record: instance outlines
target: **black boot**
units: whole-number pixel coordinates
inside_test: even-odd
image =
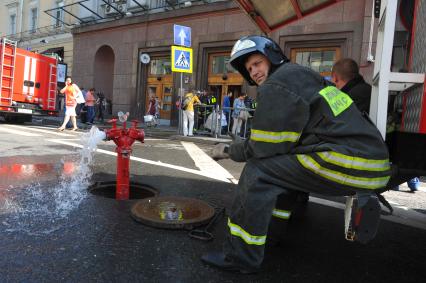
[[[228,258],[226,256],[223,252],[210,252],[203,255],[202,254],[201,260],[205,263],[211,266],[213,266],[223,270],[230,271],[234,271],[239,272],[245,274],[249,274],[258,272],[258,269],[246,267],[241,265],[234,262]]]

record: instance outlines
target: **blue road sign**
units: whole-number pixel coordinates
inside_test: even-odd
[[[175,23],[174,28],[174,44],[177,45],[189,47],[191,47],[191,28],[189,27],[177,25]]]

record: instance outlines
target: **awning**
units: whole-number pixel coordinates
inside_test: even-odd
[[[253,20],[264,33],[269,33],[281,27],[327,7],[343,0],[267,0],[269,1],[261,0],[236,0],[240,6]]]

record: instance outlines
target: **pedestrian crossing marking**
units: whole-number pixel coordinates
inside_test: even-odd
[[[201,171],[213,176],[216,176],[222,180],[228,180],[225,182],[229,182],[236,184],[239,182],[224,168],[201,149],[198,146],[191,142],[187,142],[181,141],[181,143],[185,149],[188,153],[188,154],[193,160],[195,164]]]
[[[177,61],[175,62],[175,66],[183,68],[189,68],[189,64],[188,60],[187,60],[184,52],[181,52],[179,56]]]
[[[178,46],[172,46],[171,48],[172,54],[171,59],[172,71],[175,72],[179,72],[192,73],[192,49]]]
[[[59,136],[68,137],[75,137],[75,135],[74,134],[70,134],[57,132],[57,129],[55,128],[45,128],[47,127],[40,128],[42,129],[32,126],[25,126],[11,125],[7,125],[7,127],[9,127],[26,131],[32,131],[37,132],[50,134]]]
[[[40,137],[43,136],[39,134],[35,134],[24,131],[11,129],[9,128],[4,127],[0,127],[0,132],[5,132],[11,134],[23,136],[32,137]]]

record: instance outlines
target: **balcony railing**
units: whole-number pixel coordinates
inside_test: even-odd
[[[116,20],[121,18],[150,13],[157,13],[184,8],[197,5],[202,5],[217,2],[232,1],[230,0],[100,0],[97,6],[87,0],[81,0],[70,4],[59,7],[46,10],[44,12],[66,26],[71,27],[79,25],[89,25],[107,21]],[[61,14],[67,14],[67,20],[57,17],[59,10]]]
[[[41,27],[34,29],[29,30],[18,33],[6,35],[5,38],[7,38],[18,42],[29,41],[39,38],[61,34],[68,33],[71,31],[71,27],[52,25],[48,25],[50,26]]]

